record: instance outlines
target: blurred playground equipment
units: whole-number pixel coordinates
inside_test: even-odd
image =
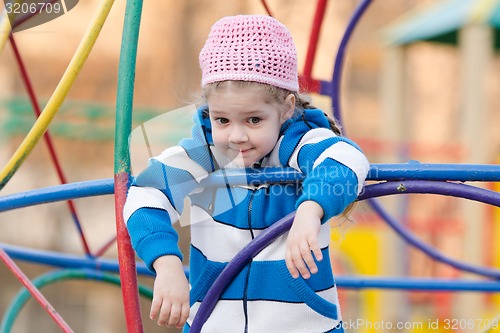
[[[383,221],[409,246],[418,250],[436,262],[443,263],[461,272],[471,273],[468,278],[381,277],[378,263],[384,259],[381,248],[383,241],[377,231],[363,224],[359,229],[351,231],[340,247],[347,259],[337,265],[345,272],[336,275],[337,286],[346,290],[370,290],[356,301],[363,313],[364,323],[358,321],[349,329],[360,332],[389,331],[396,327],[380,326],[380,296],[371,290],[399,290],[442,292],[482,292],[494,294],[500,292],[500,270],[475,264],[481,255],[475,248],[482,246],[481,234],[476,233],[478,216],[484,216],[486,204],[491,208],[493,244],[491,266],[498,267],[500,260],[499,234],[500,230],[500,195],[499,191],[500,165],[489,163],[483,152],[471,145],[481,139],[486,115],[476,113],[485,109],[481,77],[493,48],[500,48],[500,3],[490,0],[453,0],[440,3],[389,29],[387,35],[389,45],[387,79],[383,89],[385,108],[393,122],[387,124],[387,132],[393,142],[402,142],[409,125],[405,122],[404,83],[405,45],[422,40],[457,44],[460,39],[464,58],[464,79],[462,141],[468,148],[464,160],[471,164],[442,164],[411,161],[407,163],[372,164],[366,187],[359,200],[372,210],[377,221]],[[114,144],[114,177],[68,184],[46,129],[65,102],[65,98],[89,55],[113,4],[113,0],[101,0],[93,20],[53,94],[42,110],[31,86],[29,75],[15,42],[14,35],[3,32],[11,29],[5,9],[0,18],[0,50],[9,42],[13,49],[21,71],[21,75],[37,120],[0,173],[0,190],[6,185],[42,138],[47,144],[61,185],[12,194],[0,197],[0,212],[65,200],[82,243],[83,256],[0,243],[0,257],[6,266],[25,287],[14,298],[2,319],[0,333],[10,332],[19,313],[29,298],[33,297],[65,333],[74,331],[39,290],[45,286],[72,279],[93,280],[120,286],[128,332],[144,332],[138,296],[151,297],[151,289],[138,283],[137,275],[147,276],[151,274],[142,263],[136,261],[121,214],[132,173],[129,138],[132,132],[132,115],[137,51],[143,3],[139,0],[127,0],[124,21],[119,65]],[[485,204],[468,207],[464,212],[467,223],[464,230],[466,251],[471,254],[468,263],[451,258],[419,238],[378,200],[382,197],[392,196],[403,197],[409,194],[424,194],[460,198]],[[330,96],[333,115],[342,123],[341,88],[342,71],[349,41],[356,26],[374,0],[363,0],[359,2],[346,28],[336,56],[331,80],[318,80],[313,77],[312,71],[327,0],[317,0],[301,82],[302,88],[310,93]],[[91,251],[72,200],[113,194],[115,203],[116,234],[95,251]],[[199,310],[192,327],[191,332],[199,332],[225,287],[232,277],[261,250],[290,227],[293,216],[288,216],[258,237],[240,252],[217,279]],[[497,313],[487,313],[481,323],[459,318],[454,321],[450,318],[411,318],[413,325],[398,328],[408,332],[446,331],[479,332],[499,331]],[[300,182],[300,174],[288,169],[272,169],[246,175],[248,182]],[[60,268],[32,280],[28,278],[14,260],[24,261]],[[101,257],[116,241],[118,261]],[[204,182],[204,186],[222,185],[220,175],[214,174]],[[238,178],[242,176],[235,172],[226,176]],[[262,1],[264,8],[272,15],[267,3]],[[332,232],[332,241],[342,236]],[[345,128],[346,135],[350,136],[351,128]],[[493,39],[493,45],[481,41]],[[492,302],[500,304],[496,294]],[[17,22],[30,19],[28,14]],[[488,189],[478,184],[487,183]]]

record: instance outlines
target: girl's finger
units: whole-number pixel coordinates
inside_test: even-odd
[[[309,240],[309,243],[310,251],[312,251],[317,261],[321,261],[323,258],[321,250],[317,241],[317,239],[313,239],[315,240]]]
[[[185,324],[189,316],[190,309],[189,304],[184,304],[182,307],[181,311],[181,315],[178,323],[177,328],[182,328]]]
[[[307,265],[306,269],[309,271],[306,273],[310,273],[309,272],[313,274],[317,272],[317,268],[316,264],[312,255],[312,253],[308,245],[306,245],[302,247],[301,252],[302,258],[301,258],[305,263]],[[309,278],[309,274],[307,274],[307,278]],[[302,277],[306,278],[304,275]]]
[[[299,273],[297,269],[294,264],[294,262],[290,254],[291,250],[289,250],[286,252],[285,261],[286,265],[290,273],[293,278],[297,278],[299,277]]]
[[[177,326],[181,315],[181,305],[179,304],[173,304],[170,310],[170,314],[168,319],[167,326],[172,327]]]
[[[303,255],[300,249],[297,249],[296,253],[292,255],[293,263],[294,265],[298,270],[300,274],[304,279],[309,279],[310,275],[309,271],[304,261]]]
[[[155,298],[153,298],[151,307],[150,312],[150,319],[155,319],[158,314],[161,307],[161,301]]]
[[[157,323],[160,326],[165,326],[167,323],[170,316],[171,306],[171,304],[166,302],[165,301],[162,305],[159,315]]]

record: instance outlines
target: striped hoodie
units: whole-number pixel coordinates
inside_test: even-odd
[[[314,200],[322,206],[324,213],[318,239],[324,259],[317,263],[319,271],[308,279],[292,278],[285,264],[286,234],[280,237],[255,257],[235,278],[224,292],[203,328],[203,332],[248,332],[301,333],[343,331],[337,293],[329,255],[330,230],[327,221],[340,213],[358,197],[369,168],[369,163],[357,145],[348,139],[338,136],[330,129],[328,120],[321,110],[308,109],[283,124],[278,142],[272,151],[260,161],[260,167],[291,167],[303,173],[305,177],[301,184],[266,184],[258,186],[229,184],[220,188],[199,188],[198,184],[212,172],[234,167],[231,163],[218,154],[213,144],[210,121],[206,110],[200,108],[195,115],[191,138],[182,140],[178,146],[169,148],[149,161],[148,167],[135,178],[129,190],[124,210],[124,215],[134,248],[137,254],[153,273],[152,263],[160,256],[175,255],[183,259],[177,243],[179,237],[172,225],[178,221],[186,197],[190,198],[191,237],[190,250],[190,316],[184,330],[188,332],[193,319],[208,289],[229,261],[249,242],[278,220],[293,211],[305,200]]]

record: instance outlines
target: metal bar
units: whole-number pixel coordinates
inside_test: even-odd
[[[35,123],[16,151],[0,173],[0,190],[5,186],[29,155],[38,142],[62,104],[65,98],[76,79],[92,48],[100,32],[110,10],[114,0],[102,0],[99,6],[97,13],[87,31],[63,76],[40,116]]]
[[[200,332],[203,325],[210,315],[224,290],[229,283],[251,259],[278,237],[290,229],[296,212],[292,212],[278,221],[274,224],[265,230],[258,236],[249,243],[240,251],[234,257],[225,267],[209,289],[194,318],[189,331],[191,333],[196,333]]]
[[[87,268],[118,273],[119,271],[118,261],[113,259],[97,258],[91,258],[87,257],[44,250],[36,250],[28,248],[0,243],[0,249],[2,249],[13,259],[28,262],[32,262],[62,268]],[[153,275],[142,262],[137,264],[137,273],[141,275],[149,276]]]
[[[31,104],[37,118],[41,116],[41,110],[32,84],[23,60],[12,33],[9,38],[13,51],[21,73],[21,76],[25,85]],[[50,135],[48,131],[46,131],[43,136],[49,151],[49,154],[53,163],[58,177],[61,184],[66,184],[67,180],[61,166],[58,158]],[[68,200],[67,205],[82,242],[84,250],[87,255],[91,256],[91,252],[80,222],[78,216],[76,209],[72,200]]]
[[[326,8],[327,0],[318,0],[317,2],[315,14],[313,19],[312,26],[310,34],[308,47],[305,60],[303,74],[306,80],[312,78],[312,71],[317,50],[317,46],[318,44],[321,27],[324,17]]]
[[[31,294],[41,306],[64,332],[74,332],[69,326],[48,301],[21,270],[7,254],[4,250],[0,248],[0,258],[22,284],[28,289]]]
[[[490,190],[466,184],[442,181],[408,180],[402,181],[393,181],[374,184],[366,185],[357,200],[371,199],[378,197],[399,194],[435,194],[467,199],[484,203],[495,206],[500,207],[500,193]]]
[[[333,113],[334,117],[339,124],[343,125],[341,109],[340,96],[341,96],[340,89],[342,74],[343,64],[347,45],[352,35],[353,30],[362,16],[366,11],[366,10],[373,0],[363,0],[358,6],[355,11],[349,22],[345,32],[341,40],[335,60],[332,82],[332,89],[331,93]]]
[[[378,278],[359,276],[337,276],[335,279],[336,284],[339,288],[354,289],[393,289],[427,291],[441,291],[460,292],[464,291],[473,292],[500,292],[500,281],[483,280],[449,279],[417,278],[401,277],[403,278],[392,278],[388,277],[382,278]]]
[[[52,271],[39,276],[33,280],[33,285],[39,289],[62,281],[73,280],[92,280],[101,283],[105,283],[120,286],[120,280],[116,275],[103,272],[99,270],[83,269],[74,270],[73,269]],[[29,292],[23,288],[17,294],[5,312],[0,327],[0,332],[3,333],[11,332],[14,323],[20,312],[29,300],[30,296]],[[139,291],[142,296],[152,299],[152,289],[143,285],[139,285]]]
[[[269,6],[267,4],[266,0],[261,0],[261,2],[264,8],[268,14],[269,16],[273,17],[273,15],[271,11],[270,10]]]
[[[115,208],[118,255],[120,270],[120,278],[122,282],[122,295],[127,327],[128,332],[142,333],[143,329],[138,290],[135,260],[135,256],[123,216],[123,210],[129,185],[131,171],[128,139],[131,134],[133,101],[138,40],[143,4],[142,0],[128,0],[126,6],[120,56],[117,91],[114,160]]]
[[[451,181],[478,181],[487,182],[500,181],[500,165],[449,164],[436,164],[405,163],[401,164],[372,164],[367,180],[375,181],[416,180]],[[72,183],[28,191],[6,196],[0,198],[0,212],[46,203],[78,198],[110,194],[114,193],[114,184],[112,178]],[[236,185],[241,183],[241,179],[246,179],[248,184],[257,183],[271,183],[276,182],[283,183],[300,181],[304,176],[292,168],[264,168],[258,169],[225,170],[226,178],[220,173],[213,173],[202,182],[202,186],[225,186],[227,181]]]
[[[109,195],[114,193],[113,180],[112,178],[97,180],[72,183],[33,190],[0,197],[0,212],[12,210],[46,203],[56,202],[65,200],[103,195]]]

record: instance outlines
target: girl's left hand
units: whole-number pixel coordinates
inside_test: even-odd
[[[298,206],[295,217],[287,239],[286,257],[285,255],[286,264],[293,278],[298,278],[300,274],[304,279],[308,279],[311,273],[314,274],[319,270],[318,269],[313,257],[313,253],[317,261],[322,261],[322,253],[318,243],[318,236],[321,224],[321,219],[324,213],[322,207],[317,203],[313,201],[305,201]]]

